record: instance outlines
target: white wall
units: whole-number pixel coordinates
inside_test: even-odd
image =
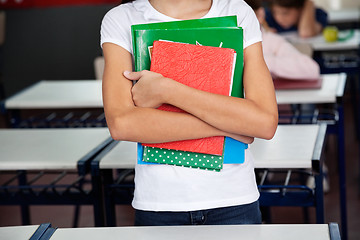
[[[343,9],[356,8],[360,8],[360,0],[313,0],[317,6],[319,6],[326,10],[337,10],[343,8]]]

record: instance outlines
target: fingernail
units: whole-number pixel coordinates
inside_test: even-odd
[[[130,71],[126,70],[126,72],[125,70],[123,74],[125,75],[129,75],[130,73]]]

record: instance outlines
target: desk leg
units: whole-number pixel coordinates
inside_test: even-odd
[[[344,112],[342,104],[339,104],[338,107],[339,116],[339,120],[337,124],[338,144],[338,152],[339,184],[340,198],[341,220],[341,225],[343,240],[347,240],[347,216],[346,193],[346,176],[345,171],[346,173],[345,162],[345,150],[344,127]]]
[[[114,174],[113,173],[112,169],[105,169],[107,170],[102,170],[104,173],[104,204],[106,224],[107,227],[115,227],[116,225],[116,213],[114,196],[115,197],[113,193],[112,194],[113,189],[111,189],[110,185],[114,182],[112,174]]]
[[[92,184],[94,203],[94,215],[95,227],[104,227],[105,225],[105,219],[103,203],[103,188],[101,180],[100,171],[97,169],[92,169],[92,174],[91,178]]]
[[[30,216],[29,205],[25,203],[23,203],[22,202],[21,207],[22,225],[30,225]],[[20,171],[19,178],[18,176],[19,186],[23,186],[27,185],[27,182],[26,171]]]
[[[353,104],[353,108],[354,118],[356,133],[356,139],[360,139],[360,121],[359,123],[360,117],[360,112],[358,111],[359,107],[359,93],[360,93],[359,89],[359,85],[358,80],[359,82],[358,76],[350,75],[349,76],[348,74],[347,79],[350,85],[351,97],[351,101]],[[359,75],[360,77],[360,72]]]
[[[319,173],[315,175],[315,190],[316,208],[316,223],[319,224],[324,224],[324,203],[323,184],[323,173],[322,166],[320,166],[320,171]]]

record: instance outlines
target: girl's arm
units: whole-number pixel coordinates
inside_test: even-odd
[[[131,54],[123,48],[111,43],[103,43],[103,51],[105,62],[105,66],[103,78],[103,100],[106,119],[112,137],[116,140],[124,140],[148,143],[153,143],[192,139],[214,136],[229,136],[246,143],[251,143],[254,138],[226,133],[206,123],[198,118],[186,113],[176,113],[163,111],[152,108],[139,107],[134,104],[131,91],[132,87],[132,82],[126,79],[123,75],[124,71],[132,68]]]
[[[214,94],[198,90],[179,83],[173,80],[148,71],[125,73],[125,76],[129,79],[138,81],[132,89],[132,95],[136,106],[151,108],[155,108],[164,103],[170,104],[182,109],[217,129],[230,134],[258,137],[266,139],[271,139],[276,131],[278,120],[278,111],[272,79],[263,58],[262,47],[260,42],[247,47],[244,51],[244,72],[243,79],[246,99],[244,99]]]
[[[298,26],[298,30],[299,36],[304,38],[311,37],[312,37],[322,32],[322,26],[320,23],[316,21],[316,16],[315,7],[314,3],[310,0],[306,0],[301,14]]]

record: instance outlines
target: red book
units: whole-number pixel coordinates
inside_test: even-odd
[[[155,41],[152,53],[150,70],[159,73],[166,77],[170,78],[188,86],[201,90],[217,94],[225,95],[229,96],[231,92],[232,81],[236,54],[233,49],[216,47],[202,46],[189,44],[161,41]],[[224,138],[223,136],[198,139],[154,144],[142,144],[145,146],[194,152],[217,155],[223,155]],[[184,111],[171,105],[164,104],[157,109],[167,111],[182,112]]]

